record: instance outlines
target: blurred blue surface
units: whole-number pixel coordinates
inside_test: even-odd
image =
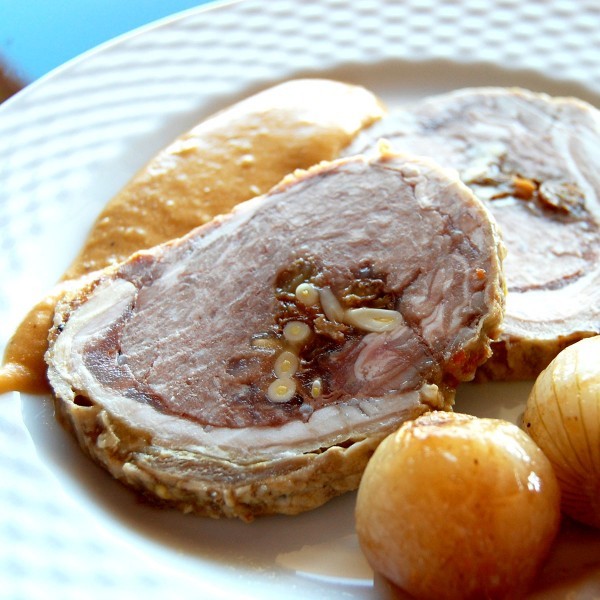
[[[84,52],[123,33],[184,10],[209,3],[209,0],[0,0],[0,60],[24,83],[30,83],[62,64]]]

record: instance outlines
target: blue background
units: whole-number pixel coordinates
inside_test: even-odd
[[[197,6],[208,4],[210,0],[0,0],[0,59],[8,69],[24,83],[30,83],[69,60],[90,49],[121,34],[172,14]]]

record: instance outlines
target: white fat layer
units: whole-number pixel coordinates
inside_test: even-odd
[[[48,376],[53,387],[63,398],[73,400],[78,390],[86,389],[85,380],[86,371],[83,367],[82,356],[77,350],[93,337],[101,334],[102,328],[99,323],[109,324],[115,321],[130,307],[136,296],[136,288],[131,282],[120,279],[99,284],[81,310],[73,312],[62,332],[47,354],[49,361]]]
[[[397,422],[402,415],[408,416],[422,410],[421,392],[416,390],[393,396],[356,400],[315,410],[307,421],[292,421],[279,427],[246,427],[239,429],[204,426],[187,419],[161,413],[151,406],[125,397],[99,382],[82,361],[85,346],[118,320],[135,300],[137,291],[134,285],[122,280],[115,280],[109,285],[98,285],[85,304],[75,311],[49,353],[51,360],[49,376],[56,391],[63,399],[73,401],[78,390],[83,390],[91,400],[101,405],[108,412],[131,426],[153,434],[152,444],[203,453],[208,456],[246,462],[297,455],[346,440],[355,434],[359,437],[374,431],[385,429],[386,423]],[[430,401],[435,396],[427,385],[423,392]]]
[[[578,322],[581,331],[597,329],[598,311],[600,304],[600,271],[596,271],[578,279],[570,284],[555,290],[530,290],[525,294],[509,293],[506,302],[512,318],[508,332],[513,335],[520,334],[526,337],[532,336],[553,338],[559,333],[569,334],[572,330],[572,322]],[[531,318],[535,314],[535,321]]]

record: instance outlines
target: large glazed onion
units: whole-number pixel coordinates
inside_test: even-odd
[[[600,528],[600,335],[580,341],[562,351],[539,376],[529,397],[523,419],[524,427],[552,462],[561,488],[563,511],[576,520]]]
[[[530,586],[556,535],[560,518],[560,503],[558,483],[548,460],[530,438],[514,424],[495,419],[483,419],[452,413],[432,412],[404,425],[384,440],[370,460],[360,485],[356,509],[356,527],[361,546],[373,569],[416,598],[441,600],[512,599],[520,596]]]

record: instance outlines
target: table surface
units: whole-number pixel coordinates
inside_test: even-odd
[[[209,3],[209,0],[170,0],[166,2],[147,0],[63,0],[57,2],[46,0],[30,0],[19,2],[8,0],[0,0],[0,63],[10,79],[24,85],[34,81],[73,58],[111,39],[129,31],[178,12]]]

